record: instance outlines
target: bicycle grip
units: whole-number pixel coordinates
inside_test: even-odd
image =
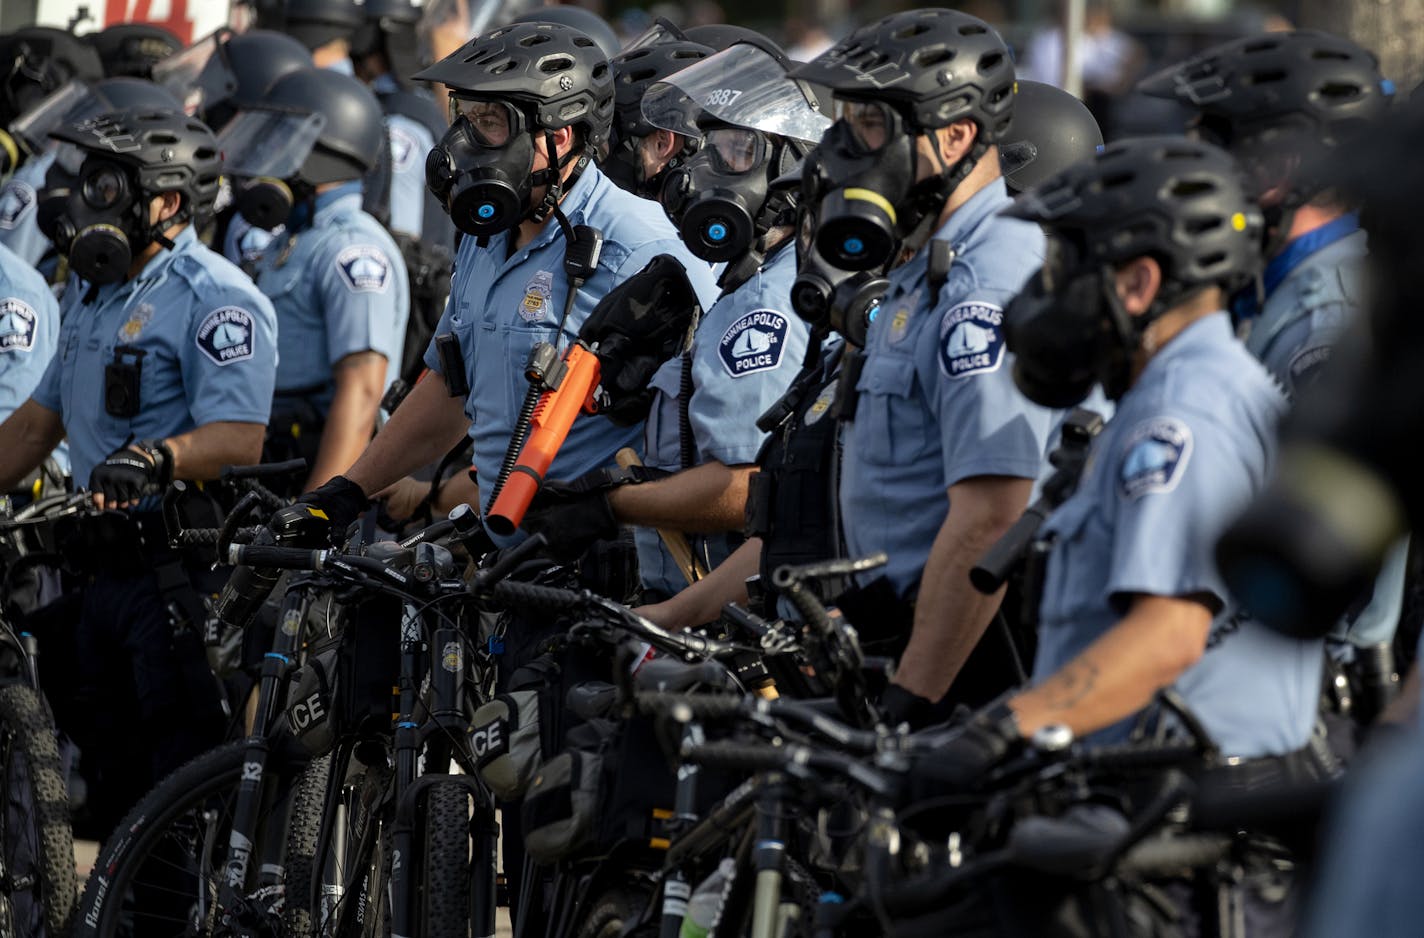
[[[518,604],[553,610],[561,610],[582,604],[585,598],[581,592],[540,585],[506,580],[498,583],[493,587],[491,592],[496,599],[510,605]]]
[[[311,571],[320,569],[324,560],[331,552],[324,550],[314,550],[263,545],[250,545],[234,544],[229,548],[228,557],[232,564],[250,568],[283,569],[288,570]]]
[[[486,524],[493,533],[500,536],[510,536],[518,528],[580,411],[594,412],[593,391],[600,381],[601,370],[597,356],[583,345],[576,343],[569,347],[563,360],[564,368],[557,389],[542,394],[533,414],[530,433],[515,464],[486,515]]]
[[[723,743],[687,746],[682,754],[682,761],[709,767],[717,767],[743,771],[775,771],[785,767],[794,759],[795,747],[775,747],[762,745]]]
[[[182,530],[172,538],[173,545],[178,547],[201,546],[214,546],[218,544],[222,533],[220,529],[214,528],[192,528]]]

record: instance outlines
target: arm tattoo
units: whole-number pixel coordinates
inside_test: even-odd
[[[1095,690],[1099,672],[1098,666],[1091,661],[1079,659],[1071,662],[1044,686],[1045,701],[1051,709],[1066,710],[1074,707]]]

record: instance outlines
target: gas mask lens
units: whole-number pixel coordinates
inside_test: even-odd
[[[92,169],[84,178],[81,185],[81,192],[85,202],[94,209],[103,210],[112,208],[125,198],[127,191],[125,176],[116,167],[100,164]]]
[[[475,143],[490,148],[501,148],[506,146],[515,130],[516,123],[512,109],[507,103],[453,97],[449,98],[449,111],[451,124],[463,116],[466,120]]]
[[[726,175],[743,175],[762,165],[766,154],[766,141],[763,135],[753,130],[742,128],[729,127],[710,130],[706,132],[704,146],[708,152],[714,169]]]
[[[849,131],[850,138],[862,153],[873,154],[883,150],[898,127],[897,114],[884,103],[837,100],[837,115]]]

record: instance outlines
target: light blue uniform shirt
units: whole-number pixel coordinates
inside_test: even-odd
[[[35,267],[50,247],[50,242],[40,231],[37,224],[37,210],[38,194],[43,190],[46,174],[55,157],[53,152],[47,151],[30,158],[0,190],[0,244],[8,248],[28,266]]]
[[[1205,653],[1174,685],[1226,756],[1253,757],[1287,753],[1306,745],[1314,725],[1320,690],[1322,651],[1320,642],[1289,639],[1246,617],[1234,606],[1216,568],[1213,553],[1218,536],[1267,480],[1275,453],[1277,424],[1286,403],[1276,383],[1233,336],[1228,316],[1221,312],[1191,324],[1159,350],[1118,404],[1117,413],[1096,440],[1078,489],[1044,526],[1056,539],[1048,564],[1041,609],[1035,682],[1056,672],[1119,622],[1137,594],[1170,597],[1210,595],[1219,605]],[[1128,736],[1132,720],[1092,735],[1094,743],[1120,742]]]
[[[744,284],[719,298],[698,323],[691,350],[693,392],[687,406],[695,448],[694,465],[713,460],[729,466],[752,464],[767,436],[755,426],[758,417],[783,396],[804,362],[810,327],[790,309],[790,290],[797,274],[794,248],[787,242]],[[645,465],[674,472],[682,468],[679,425],[682,357],[665,362],[650,383],[656,392],[647,425]],[[635,530],[643,587],[671,595],[688,584],[655,530],[640,527]],[[734,551],[740,539],[726,534],[689,537],[695,552],[713,569]]]
[[[417,238],[422,237],[426,196],[425,161],[436,142],[426,125],[401,114],[387,113],[385,117],[391,155],[390,228]],[[394,78],[388,74],[377,77],[372,84],[372,90],[378,94],[394,93],[400,90]]]
[[[553,218],[534,240],[508,257],[509,232],[498,234],[482,250],[474,237],[465,237],[458,252],[449,301],[434,334],[450,333],[458,337],[470,391],[465,403],[482,501],[487,506],[529,385],[523,372],[530,349],[539,341],[559,344],[558,327],[569,288],[564,273],[565,236]],[[571,225],[588,225],[602,230],[604,241],[596,272],[578,291],[561,339],[564,346],[573,339],[600,299],[614,286],[641,269],[656,255],[666,253],[681,261],[703,305],[710,307],[718,292],[708,267],[688,251],[658,205],[618,189],[592,164],[560,203]],[[573,479],[595,469],[613,465],[615,452],[626,445],[641,449],[643,426],[618,427],[602,416],[582,415],[575,421],[547,476],[551,479]],[[425,356],[425,365],[438,374],[444,374],[433,341]]]
[[[218,421],[267,424],[277,366],[276,319],[270,303],[237,268],[201,244],[190,226],[177,235],[173,250],[160,250],[135,279],[99,288],[92,303],[83,302],[91,286],[72,276],[62,299],[59,349],[32,398],[38,403],[61,414],[69,440],[76,487],[86,486],[93,468],[131,440],[161,439]],[[143,350],[138,416],[123,419],[106,413],[104,373],[120,344]]]
[[[1246,340],[1247,347],[1267,368],[1293,398],[1318,375],[1344,331],[1353,327],[1365,298],[1364,269],[1367,256],[1366,232],[1357,227],[1353,216],[1346,216],[1291,242],[1276,263],[1288,258],[1293,250],[1309,249],[1312,236],[1327,235],[1332,225],[1349,232],[1300,257],[1279,284],[1267,294],[1260,315],[1252,321]],[[1353,648],[1391,642],[1403,611],[1408,540],[1404,539],[1394,549],[1375,581],[1370,602],[1355,615],[1342,621],[1332,633],[1332,653],[1346,661],[1353,656]]]
[[[1346,327],[1352,322],[1363,299],[1363,266],[1367,254],[1366,233],[1359,229],[1307,255],[1265,299],[1260,316],[1253,320],[1245,341],[1248,350],[1260,360],[1292,397],[1298,392],[1298,385],[1309,381],[1329,358],[1330,351]]]
[[[1002,310],[1042,262],[1044,237],[1036,225],[998,215],[1011,201],[1001,180],[995,181],[960,207],[934,237],[953,246],[955,258],[943,287],[933,295],[926,280],[928,250],[923,250],[889,275],[890,285],[867,335],[865,364],[857,384],[858,404],[846,441],[840,496],[847,545],[852,558],[886,550],[890,561],[883,571],[903,599],[915,597],[930,548],[948,512],[947,487],[970,478],[991,475],[1037,479],[1043,471],[1050,432],[1060,415],[1029,402],[1015,387],[1002,331]]]
[[[5,419],[30,396],[43,376],[57,347],[60,325],[58,304],[43,277],[8,248],[0,244],[0,420]]]
[[[325,415],[335,394],[331,367],[347,355],[370,350],[387,357],[387,386],[398,374],[409,311],[407,273],[399,250],[383,227],[361,209],[361,188],[353,182],[317,196],[312,226],[294,235],[286,233],[272,240],[255,264],[253,276],[259,289],[270,299],[278,317],[280,358],[276,387],[277,397],[301,395]]]

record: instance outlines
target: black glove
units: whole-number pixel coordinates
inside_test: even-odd
[[[316,489],[299,497],[296,502],[306,504],[322,511],[326,514],[331,526],[331,536],[333,540],[343,537],[350,526],[369,505],[369,499],[359,486],[346,477],[338,474]]]
[[[912,731],[930,724],[933,702],[926,698],[915,694],[896,684],[890,682],[881,695],[878,707],[880,723],[892,729],[906,723]]]
[[[578,559],[598,540],[612,540],[618,536],[619,526],[605,489],[594,493],[574,496],[558,496],[557,500],[547,499],[543,508],[534,507],[527,513],[521,526],[530,535],[543,533],[548,541],[547,553],[560,561],[571,562]]]
[[[1014,713],[1007,703],[999,702],[978,711],[962,726],[946,735],[943,743],[917,761],[911,772],[910,794],[913,800],[956,793],[973,788],[982,783],[991,769],[1022,749],[1024,744]]]
[[[171,450],[164,442],[141,442],[123,447],[111,454],[90,472],[89,487],[93,493],[102,495],[109,507],[135,502],[146,496],[160,492],[172,479],[173,458]]]

